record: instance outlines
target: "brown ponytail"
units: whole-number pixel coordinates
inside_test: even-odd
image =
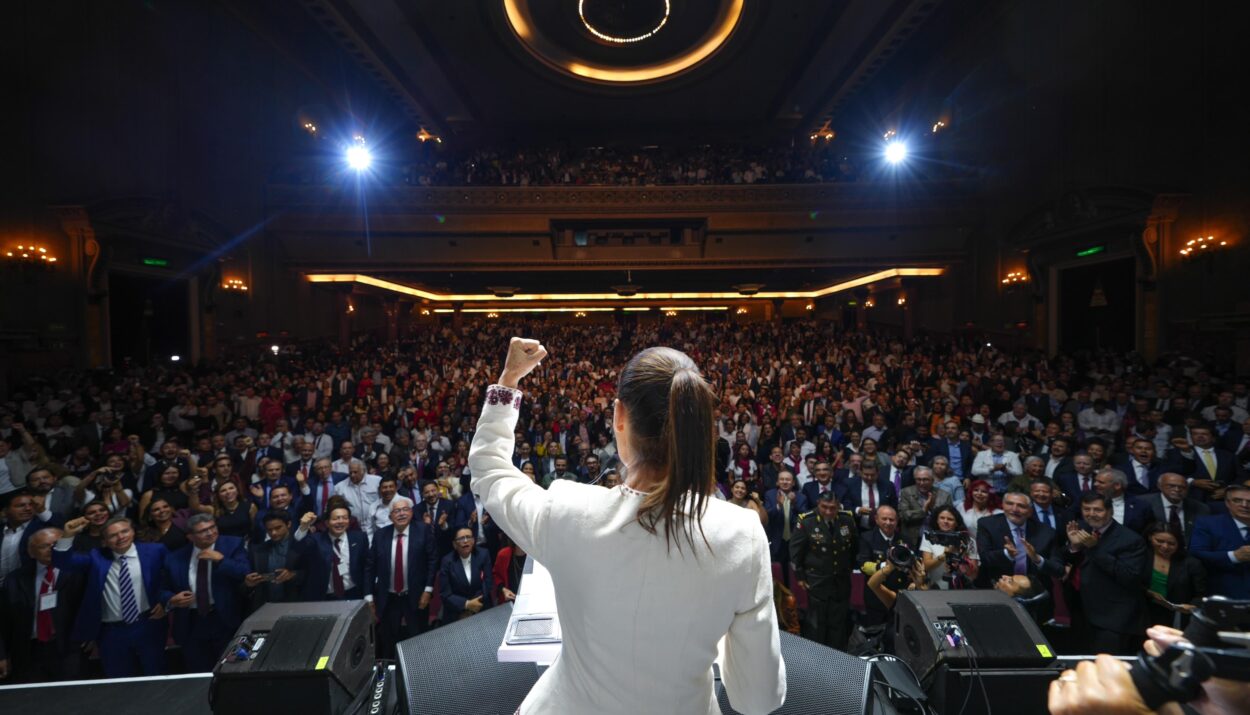
[[[617,393],[629,416],[636,465],[668,477],[649,493],[637,513],[639,524],[649,532],[656,535],[662,522],[666,545],[676,542],[680,552],[682,532],[693,548],[696,526],[705,544],[701,521],[715,485],[714,468],[714,394],[691,359],[681,351],[659,347],[646,349],[632,358],[622,372]]]

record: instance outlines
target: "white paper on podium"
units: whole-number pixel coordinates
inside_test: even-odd
[[[531,662],[547,666],[555,660],[561,649],[559,621],[557,612],[554,586],[549,572],[531,556],[526,557],[520,589],[514,602],[511,616],[497,652],[497,659],[501,662]],[[509,643],[510,635],[514,633],[519,623],[530,621],[544,622],[549,619],[552,633],[547,642]]]

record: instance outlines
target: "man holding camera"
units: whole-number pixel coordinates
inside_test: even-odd
[[[804,637],[837,649],[845,651],[849,637],[850,593],[851,574],[858,549],[858,531],[849,512],[842,512],[836,495],[831,490],[820,494],[815,511],[801,515],[790,540],[790,554],[798,584],[808,592],[808,607],[803,625]]]
[[[898,531],[898,514],[894,507],[887,505],[880,505],[876,510],[874,518],[875,528],[862,535],[856,560],[864,577],[869,578],[888,561],[892,550],[899,545],[907,549],[904,539]],[[861,622],[865,626],[879,626],[888,622],[892,605],[887,607],[871,589],[865,588],[864,596],[865,614]],[[909,576],[907,569],[901,568],[890,574],[884,585],[892,591],[896,592],[906,588]]]

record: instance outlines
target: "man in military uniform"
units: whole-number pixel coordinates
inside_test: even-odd
[[[805,637],[840,650],[845,650],[849,636],[850,596],[851,575],[858,548],[858,532],[851,513],[842,511],[833,489],[818,496],[816,511],[801,515],[790,542],[790,554],[798,584],[808,592],[808,606],[803,627]]]

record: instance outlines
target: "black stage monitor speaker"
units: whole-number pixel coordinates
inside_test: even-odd
[[[478,614],[400,643],[398,655],[407,715],[509,715],[515,712],[541,674],[533,663],[499,663],[495,654],[504,634],[511,611],[511,605],[488,609]],[[787,665],[787,702],[773,715],[864,715],[869,712],[872,663],[784,632],[781,636],[781,649]],[[723,713],[733,714],[719,678],[716,683],[716,695]]]
[[[1049,642],[1023,607],[1008,595],[995,590],[931,590],[901,592],[895,607],[894,620],[894,648],[896,655],[910,665],[923,684],[938,666],[944,664],[952,668],[1036,668],[1048,666],[1055,658]]]
[[[336,715],[345,711],[368,685],[375,658],[370,611],[364,601],[320,602],[266,604],[243,622],[215,670],[208,697],[214,713],[234,715],[245,712],[274,713],[298,712],[302,715]]]

